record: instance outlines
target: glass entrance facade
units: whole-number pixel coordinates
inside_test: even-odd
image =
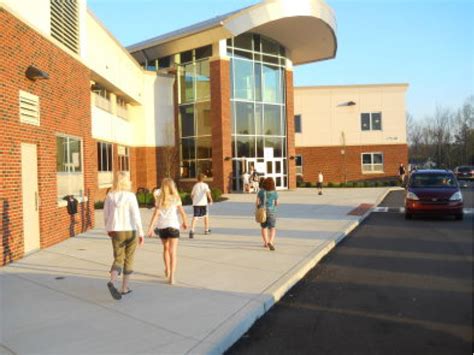
[[[273,177],[278,188],[287,188],[286,116],[285,95],[286,90],[285,77],[285,70],[286,60],[284,47],[276,42],[257,34],[248,33],[227,40],[227,51],[231,61],[230,73],[231,79],[232,140],[233,180],[233,190],[242,190],[242,174],[252,165],[260,175]]]

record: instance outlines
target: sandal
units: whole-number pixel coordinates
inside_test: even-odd
[[[122,297],[121,293],[117,290],[112,282],[108,282],[107,285],[108,288],[112,296],[115,300],[120,300]]]
[[[268,243],[268,246],[271,251],[275,251],[275,248],[272,243]]]
[[[129,289],[127,291],[123,291],[122,290],[121,295],[126,295],[131,293],[132,291],[133,290]]]

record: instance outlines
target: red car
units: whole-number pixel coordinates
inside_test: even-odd
[[[405,218],[411,219],[413,215],[420,214],[453,215],[458,220],[463,219],[463,198],[458,181],[453,173],[448,170],[418,170],[410,175],[406,189],[405,204]]]
[[[456,167],[454,171],[456,175],[458,180],[474,180],[474,166],[458,166],[460,167]]]

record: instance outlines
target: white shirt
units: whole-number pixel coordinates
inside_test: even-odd
[[[177,207],[182,205],[180,197],[178,198],[167,208],[159,208],[159,215],[157,223],[155,228],[162,229],[169,228],[180,229],[180,223],[178,218],[178,214]]]
[[[323,182],[323,175],[324,174],[320,173],[318,175],[318,182],[321,183]]]
[[[207,192],[210,192],[209,185],[203,182],[199,182],[194,185],[191,194],[193,202],[193,206],[207,206],[208,204],[207,196]]]
[[[140,213],[138,203],[134,193],[126,191],[118,191],[116,192],[109,192],[104,203],[104,219],[107,232],[116,231],[137,231],[139,236],[144,236]]]

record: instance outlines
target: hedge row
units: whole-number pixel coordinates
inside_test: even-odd
[[[351,188],[374,187],[400,186],[400,182],[396,180],[372,180],[370,181],[359,181],[355,182],[337,183],[331,182],[323,184],[324,187],[333,188],[338,188],[342,187]],[[312,188],[316,187],[316,183],[300,181],[297,184],[298,187]]]
[[[136,193],[137,199],[140,207],[149,207],[149,208],[153,207],[155,203],[153,193],[147,189],[140,188]],[[191,205],[192,201],[190,192],[179,191],[179,194],[182,201],[183,205]],[[217,188],[211,188],[211,194],[214,202],[219,202],[225,199],[222,198],[222,191]],[[96,201],[94,204],[95,209],[103,209],[104,201]]]

